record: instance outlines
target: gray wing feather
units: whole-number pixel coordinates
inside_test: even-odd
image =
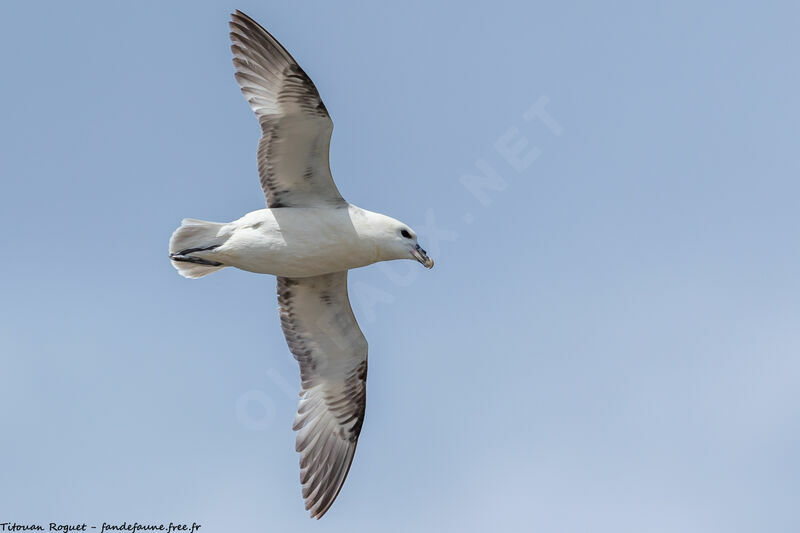
[[[230,24],[233,60],[236,71],[235,76],[244,95],[260,122],[262,133],[257,152],[260,180],[270,208],[285,207],[337,206],[345,204],[331,176],[329,164],[329,148],[333,124],[314,84],[282,45],[261,26],[245,14],[237,10],[232,16]]]
[[[278,277],[278,294],[281,322],[288,346],[299,363],[302,382],[298,409],[293,428],[297,431],[296,448],[300,455],[302,494],[312,517],[319,518],[329,509],[342,487],[352,462],[364,417],[366,400],[367,342],[357,323],[351,308],[347,292],[347,271],[306,278],[292,278]]]

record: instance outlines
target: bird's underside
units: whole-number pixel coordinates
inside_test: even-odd
[[[228,265],[256,272],[277,274],[277,289],[281,325],[290,350],[299,363],[301,379],[300,399],[293,427],[296,432],[296,449],[300,456],[302,492],[309,515],[318,519],[326,513],[339,494],[352,462],[364,418],[366,397],[367,343],[351,309],[347,288],[347,269],[389,259],[415,259],[430,269],[434,264],[417,243],[412,230],[399,221],[349,205],[339,193],[329,169],[329,148],[333,124],[314,84],[286,50],[266,30],[242,12],[236,11],[229,22],[236,81],[259,121],[262,133],[257,149],[258,171],[268,207],[229,224],[185,219],[170,241],[170,260],[183,276],[192,278],[204,276]]]
[[[311,516],[319,518],[328,510],[341,489],[350,467],[363,421],[366,397],[367,344],[351,310],[347,292],[347,275],[346,271],[314,277],[300,278],[277,277],[281,324],[288,346],[300,365],[301,379],[301,396],[294,424],[297,433],[296,448],[300,455],[302,493]],[[346,205],[332,178],[329,167],[329,148],[333,124],[314,84],[287,51],[262,27],[242,12],[236,10],[230,23],[236,80],[260,123],[263,134],[257,149],[258,171],[269,208],[313,207],[338,207]]]

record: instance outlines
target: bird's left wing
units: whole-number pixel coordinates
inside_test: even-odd
[[[236,72],[235,76],[241,90],[260,122],[262,133],[258,148],[258,167],[262,188],[266,196],[268,207],[309,207],[346,205],[331,176],[329,165],[329,149],[333,123],[312,81],[282,45],[262,27],[244,13],[236,10],[230,22],[230,35]]]
[[[356,321],[350,305],[347,290],[347,271],[306,278],[278,277],[278,294],[281,322],[288,346],[299,363],[302,382],[298,410],[293,427],[297,431],[296,448],[300,455],[302,493],[311,516],[318,519],[327,511],[340,491],[351,465],[364,417],[366,397],[367,342]]]

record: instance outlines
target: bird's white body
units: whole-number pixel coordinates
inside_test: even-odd
[[[388,217],[349,204],[339,208],[320,207],[263,209],[251,212],[237,220],[226,224],[208,223],[209,232],[205,239],[194,244],[198,247],[216,246],[210,250],[194,252],[196,256],[251,272],[296,278],[304,278],[362,267],[382,260],[399,258],[386,250],[381,241]],[[173,249],[188,248],[192,245],[180,242],[173,245]],[[189,227],[197,227],[201,222],[189,220]],[[181,236],[180,228],[176,233],[176,240]]]

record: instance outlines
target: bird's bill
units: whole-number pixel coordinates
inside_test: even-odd
[[[430,269],[434,266],[434,262],[421,247],[417,244],[411,252],[415,259],[428,269]]]

